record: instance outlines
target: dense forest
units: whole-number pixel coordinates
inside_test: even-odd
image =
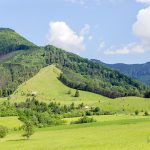
[[[55,46],[38,47],[23,38],[11,29],[0,29],[8,34],[4,35],[12,38],[15,33],[17,39],[13,40],[6,38],[4,43],[0,50],[3,55],[0,60],[0,97],[8,96],[13,93],[18,86],[19,85],[27,80],[33,76],[42,68],[50,64],[54,64],[62,70],[62,73],[59,79],[65,84],[70,87],[100,94],[109,97],[113,98],[125,96],[143,96],[144,94],[149,88],[141,84],[122,74],[117,71],[112,70],[100,64],[93,62],[90,60],[81,57],[75,54],[67,52],[61,49],[54,47]],[[20,41],[20,39],[26,40],[24,44],[26,48],[21,47],[22,43],[17,42],[20,47],[19,52],[17,48],[12,50],[13,52],[5,50],[13,44],[7,44],[13,42],[11,43],[17,44],[13,41]],[[5,37],[0,37],[0,42]],[[7,54],[7,52],[12,52]]]

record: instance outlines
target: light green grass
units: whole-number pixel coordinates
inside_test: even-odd
[[[5,126],[9,129],[11,129],[18,128],[22,126],[22,122],[18,120],[18,117],[0,117],[0,125]]]
[[[102,101],[108,99],[108,98],[101,96],[97,94],[92,93],[83,91],[80,91],[80,96],[81,97],[77,98],[74,97],[75,91],[74,89],[71,89],[72,94],[70,95],[67,94],[70,88],[66,86],[58,80],[58,78],[60,74],[60,70],[58,69],[53,65],[52,65],[45,68],[41,69],[41,71],[36,75],[32,78],[26,82],[19,86],[15,93],[10,97],[12,97],[11,99],[15,101],[19,101],[24,100],[27,98],[27,94],[29,94],[33,92],[36,92],[37,94],[36,100],[37,99],[41,101],[50,101],[50,100],[67,104],[74,102],[76,103],[80,103],[84,102],[86,104],[90,104],[92,105],[100,100]]]
[[[113,100],[111,99],[109,99],[105,101],[100,101],[102,102],[95,104],[98,106],[102,109],[108,111],[116,112],[121,113],[132,113],[136,111],[137,109],[140,113],[141,112],[149,111],[150,113],[150,99],[143,98],[137,97],[126,97],[122,98],[118,98]]]
[[[62,150],[149,150],[150,144],[150,118],[146,117],[147,118],[138,118],[134,119],[133,117],[124,119],[120,118],[119,120],[111,120],[116,116],[108,117],[109,119],[106,121],[101,121],[94,123],[89,124],[73,125],[66,125],[54,127],[49,128],[37,129],[35,133],[30,140],[23,140],[21,136],[22,132],[15,132],[10,134],[5,138],[0,141],[0,149],[5,150]]]
[[[32,78],[26,82],[19,86],[15,93],[11,96],[11,100],[14,102],[18,102],[23,101],[28,97],[27,94],[31,94],[31,93],[36,91],[37,95],[36,99],[46,102],[52,101],[59,102],[62,104],[70,104],[73,102],[76,104],[83,103],[89,106],[98,106],[105,111],[110,111],[120,113],[132,113],[136,110],[143,111],[150,111],[150,99],[148,99],[137,97],[128,97],[122,98],[112,99],[96,94],[88,92],[82,91],[80,91],[80,95],[79,99],[74,97],[75,90],[71,89],[72,93],[73,94],[69,95],[67,93],[70,88],[66,86],[58,80],[58,78],[60,74],[60,70],[58,69],[53,65],[51,65],[40,70],[40,72]]]
[[[119,115],[106,115],[94,116],[90,116],[90,118],[94,118],[95,120],[99,122],[114,121],[120,120],[135,119],[141,119],[150,118],[150,116],[136,115],[138,116],[134,115],[126,115],[123,114]],[[75,117],[73,118],[67,118],[63,119],[68,123],[66,124],[70,124],[72,121],[76,121],[80,118],[82,117]]]

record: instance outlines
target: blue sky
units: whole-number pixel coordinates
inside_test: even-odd
[[[36,44],[42,46],[48,44],[52,44],[56,46],[78,54],[84,57],[91,58],[95,58],[108,63],[116,63],[120,62],[127,63],[141,63],[145,62],[150,61],[150,0],[10,0],[0,0],[0,26],[12,28],[25,37]]]

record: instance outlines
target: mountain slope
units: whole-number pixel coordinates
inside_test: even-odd
[[[132,65],[119,63],[117,64],[108,64],[102,63],[102,62],[97,60],[93,60],[93,61],[98,63],[103,64],[106,66],[119,71],[120,72],[130,77],[138,80],[148,85],[150,85],[150,62],[149,62],[142,64],[130,64]]]
[[[60,79],[63,83],[70,87],[78,89],[92,92],[100,94],[109,97],[113,98],[125,96],[142,96],[145,90],[146,92],[147,88],[147,87],[116,71],[110,69],[102,65],[93,62],[87,59],[85,59],[79,56],[62,50],[52,46],[46,46],[45,49],[46,64],[51,64],[56,63],[58,67],[62,70],[63,73],[61,74]]]
[[[14,30],[6,28],[0,28],[0,57],[1,57],[6,54],[10,52],[18,50],[29,49],[31,47],[35,47],[35,45],[24,38],[15,32]]]
[[[16,89],[20,84],[26,81],[35,75],[40,69],[49,65],[56,64],[57,68],[58,68],[63,72],[58,79],[71,88],[75,88],[81,90],[88,91],[112,98],[127,96],[142,96],[147,89],[147,87],[116,71],[110,69],[100,64],[95,63],[87,59],[81,57],[72,53],[67,52],[61,49],[57,48],[53,46],[39,47],[34,45],[23,38],[12,30],[8,29],[1,29],[2,33],[8,32],[8,34],[3,34],[5,41],[3,46],[0,42],[1,47],[1,51],[3,55],[0,62],[0,96],[5,97],[11,95]],[[15,38],[11,38],[13,34],[19,36],[19,41],[24,41],[25,47],[20,44],[22,42],[16,42]],[[17,45],[15,44],[21,45],[20,49],[13,49],[14,47],[11,45]],[[9,54],[5,55],[6,54],[6,50],[9,46],[13,52],[9,51],[8,50]],[[12,46],[12,50],[11,47]]]
[[[30,79],[19,86],[15,92],[11,95],[10,100],[14,102],[17,102],[24,101],[28,98],[32,99],[35,96],[36,99],[43,102],[47,102],[52,101],[57,103],[66,104],[72,104],[70,103],[79,104],[84,103],[85,105],[90,106],[96,107],[96,106],[100,107],[103,111],[122,113],[132,113],[138,110],[148,111],[150,107],[150,99],[148,99],[137,97],[128,97],[118,98],[113,100],[109,98],[100,95],[85,91],[79,91],[80,93],[80,97],[74,97],[75,92],[76,90],[68,87],[66,86],[58,79],[61,72],[55,65],[51,65],[41,69],[37,74]],[[71,89],[71,94],[68,94],[68,91]],[[33,97],[32,94],[35,94]]]
[[[58,78],[60,75],[61,71],[53,65],[51,65],[41,69],[39,73],[27,81],[20,85],[13,95],[11,95],[11,100],[19,102],[17,101],[20,100],[25,100],[28,98],[32,98],[32,96],[30,96],[34,93],[36,95],[36,99],[46,101],[50,101],[50,100],[67,104],[70,103],[75,102],[80,103],[84,102],[85,104],[87,103],[89,104],[98,103],[99,100],[106,100],[107,98],[100,95],[84,91],[80,91],[80,97],[74,97],[75,91],[77,90],[73,89],[72,89],[66,86],[60,81],[59,82]],[[70,89],[71,89],[71,94],[67,94]]]

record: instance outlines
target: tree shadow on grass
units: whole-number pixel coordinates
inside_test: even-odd
[[[8,142],[12,142],[17,141],[15,142],[20,141],[18,142],[23,141],[28,141],[28,139],[13,139],[11,140],[7,140]]]

